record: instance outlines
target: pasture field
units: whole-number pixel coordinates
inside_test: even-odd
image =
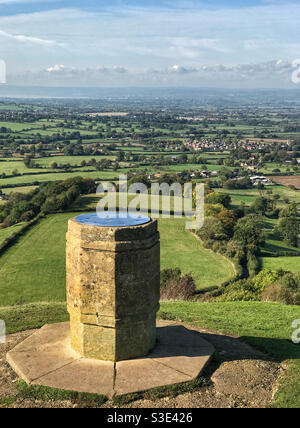
[[[47,171],[47,169],[37,168],[27,168],[24,163],[24,160],[18,160],[14,159],[16,160],[4,161],[0,161],[0,174],[6,173],[4,174],[9,175],[11,175],[14,170],[16,170],[21,174],[34,173]],[[0,187],[2,181],[0,179]]]
[[[233,190],[221,189],[217,189],[217,191],[223,193],[230,194],[232,201],[232,205],[237,206],[241,205],[241,203],[245,203],[248,207],[252,204],[255,199],[255,198],[259,196],[259,193],[257,189],[249,189]]]
[[[0,122],[0,128],[3,127],[4,127],[11,130],[13,132],[19,132],[24,130],[24,131],[38,128],[42,128],[42,125],[38,122],[27,123],[9,122]]]
[[[159,228],[161,236],[161,257],[162,269],[167,268],[181,268],[183,273],[192,275],[196,282],[198,289],[214,286],[218,286],[234,277],[235,271],[231,263],[226,259],[208,250],[204,249],[200,241],[193,236],[190,231],[185,230],[186,219],[161,219],[159,222]]]
[[[61,164],[80,165],[82,161],[84,161],[88,162],[93,159],[95,159],[98,161],[102,159],[106,159],[115,160],[115,156],[95,156],[97,155],[89,156],[62,156],[59,155],[55,156],[47,157],[36,159],[35,162],[43,167],[48,167],[52,162],[56,162],[59,166]]]
[[[262,268],[265,269],[275,270],[282,269],[285,271],[298,272],[300,271],[300,257],[295,256],[297,257],[263,257],[260,259]]]
[[[13,185],[17,184],[20,188],[24,184],[31,183],[40,182],[40,183],[52,181],[65,180],[69,178],[80,176],[87,178],[91,178],[100,181],[100,180],[113,179],[119,175],[120,171],[116,172],[112,171],[113,170],[101,171],[83,172],[82,170],[78,169],[70,173],[61,172],[53,173],[55,172],[50,172],[46,174],[28,175],[22,175],[14,177],[6,178],[0,180],[0,186]]]
[[[1,306],[9,306],[19,302],[28,303],[44,301],[65,301],[65,237],[68,219],[76,216],[76,212],[50,215],[34,226],[0,257],[0,284]],[[161,234],[161,250],[162,268],[180,267],[184,273],[191,273],[196,281],[198,289],[219,285],[234,276],[234,269],[229,261],[203,248],[198,240],[185,230],[185,219],[160,219],[159,226]]]
[[[270,174],[274,171],[272,170],[279,169],[280,171],[281,172],[287,172],[288,169],[292,170],[292,166],[289,164],[283,164],[272,162],[268,162],[270,163],[267,163],[259,170],[263,173]]]
[[[22,110],[22,106],[18,105],[10,104],[0,104],[0,110],[18,111]]]
[[[256,187],[252,189],[229,190],[227,189],[217,189],[218,192],[226,193],[230,194],[234,205],[240,205],[242,201],[248,206],[261,194]],[[300,192],[291,189],[285,186],[281,185],[270,186],[266,187],[262,193],[263,195],[268,196],[266,192],[271,189],[273,195],[279,194],[282,201],[285,197],[291,202],[295,202],[300,204]],[[280,207],[280,200],[279,205]]]
[[[17,187],[4,189],[4,193],[6,194],[17,193],[28,193],[37,188],[37,186],[24,186],[22,187]]]

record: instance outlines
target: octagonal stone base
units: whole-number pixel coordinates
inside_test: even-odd
[[[104,227],[81,223],[77,218],[69,220],[67,237],[66,256],[67,307],[70,315],[71,337],[71,347],[83,357],[114,362],[145,356],[154,348],[156,341],[156,314],[159,309],[160,287],[160,247],[157,220],[152,220],[142,225],[123,227]],[[92,215],[98,219],[97,214]]]
[[[147,357],[113,363],[108,361],[101,361],[83,358],[72,349],[70,343],[70,323],[64,323],[45,326],[16,347],[7,354],[7,361],[19,376],[29,384],[46,386],[54,388],[90,393],[102,394],[109,397],[144,391],[157,387],[191,381],[199,376],[214,353],[214,347],[202,338],[200,333],[189,329],[178,323],[158,322],[157,335],[158,339],[156,348]]]

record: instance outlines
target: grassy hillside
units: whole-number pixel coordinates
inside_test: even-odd
[[[12,247],[0,257],[0,286],[1,306],[12,305],[16,303],[27,303],[43,301],[65,301],[65,237],[68,219],[74,217],[77,213],[63,213],[65,214],[50,215],[32,228]],[[202,248],[200,243],[185,228],[185,219],[174,219],[160,220],[162,259],[162,268],[171,267],[180,267],[184,273],[191,273],[196,278],[198,289],[218,285],[234,276],[234,271],[230,262],[215,254]]]
[[[171,268],[180,267],[183,273],[191,273],[195,279],[199,289],[219,285],[233,277],[235,273],[233,267],[229,261],[222,257],[208,250],[204,249],[200,241],[195,238],[188,230],[185,230],[185,219],[160,219],[159,225],[161,236],[161,252],[162,268]]]

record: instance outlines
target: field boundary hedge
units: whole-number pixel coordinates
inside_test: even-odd
[[[296,252],[297,251],[281,251],[277,253],[276,254],[263,251],[262,252],[260,256],[261,257],[275,258],[284,257],[300,257],[300,251]]]

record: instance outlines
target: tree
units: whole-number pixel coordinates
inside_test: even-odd
[[[234,227],[236,223],[236,217],[234,211],[225,209],[224,209],[219,213],[217,218],[221,221],[224,229],[226,233],[229,237],[232,237],[234,232]]]
[[[238,242],[248,251],[256,253],[259,253],[260,247],[264,242],[264,236],[262,231],[261,222],[255,215],[250,215],[239,219],[234,229],[234,235],[233,240]]]
[[[285,242],[290,245],[296,248],[298,247],[299,243],[300,224],[297,207],[296,203],[291,203],[286,208],[281,211],[279,223],[275,229],[275,233],[278,233]]]
[[[205,219],[204,225],[198,232],[199,237],[204,241],[208,241],[213,240],[219,241],[226,240],[227,236],[221,221],[217,218],[212,216],[210,216]]]
[[[261,196],[257,198],[256,198],[251,207],[252,212],[262,215],[268,215],[273,214],[276,208],[276,201],[273,199]]]
[[[149,188],[151,187],[151,183],[147,176],[145,175],[136,175],[131,178],[128,183],[128,189],[132,184],[136,184],[136,183],[140,184],[140,183],[145,185],[148,189]]]
[[[229,207],[231,203],[231,198],[229,194],[221,193],[217,192],[213,192],[213,193],[208,194],[205,199],[205,202],[209,204],[222,204],[225,208],[229,208]]]
[[[298,217],[298,213],[297,206],[295,202],[293,202],[289,204],[288,205],[286,208],[282,209],[279,216],[281,217],[279,218],[294,217]]]
[[[58,166],[56,162],[51,162],[49,166],[51,170],[52,169],[57,169]]]
[[[33,159],[29,156],[30,157],[25,158],[24,163],[25,167],[28,168],[34,168],[35,164]]]

